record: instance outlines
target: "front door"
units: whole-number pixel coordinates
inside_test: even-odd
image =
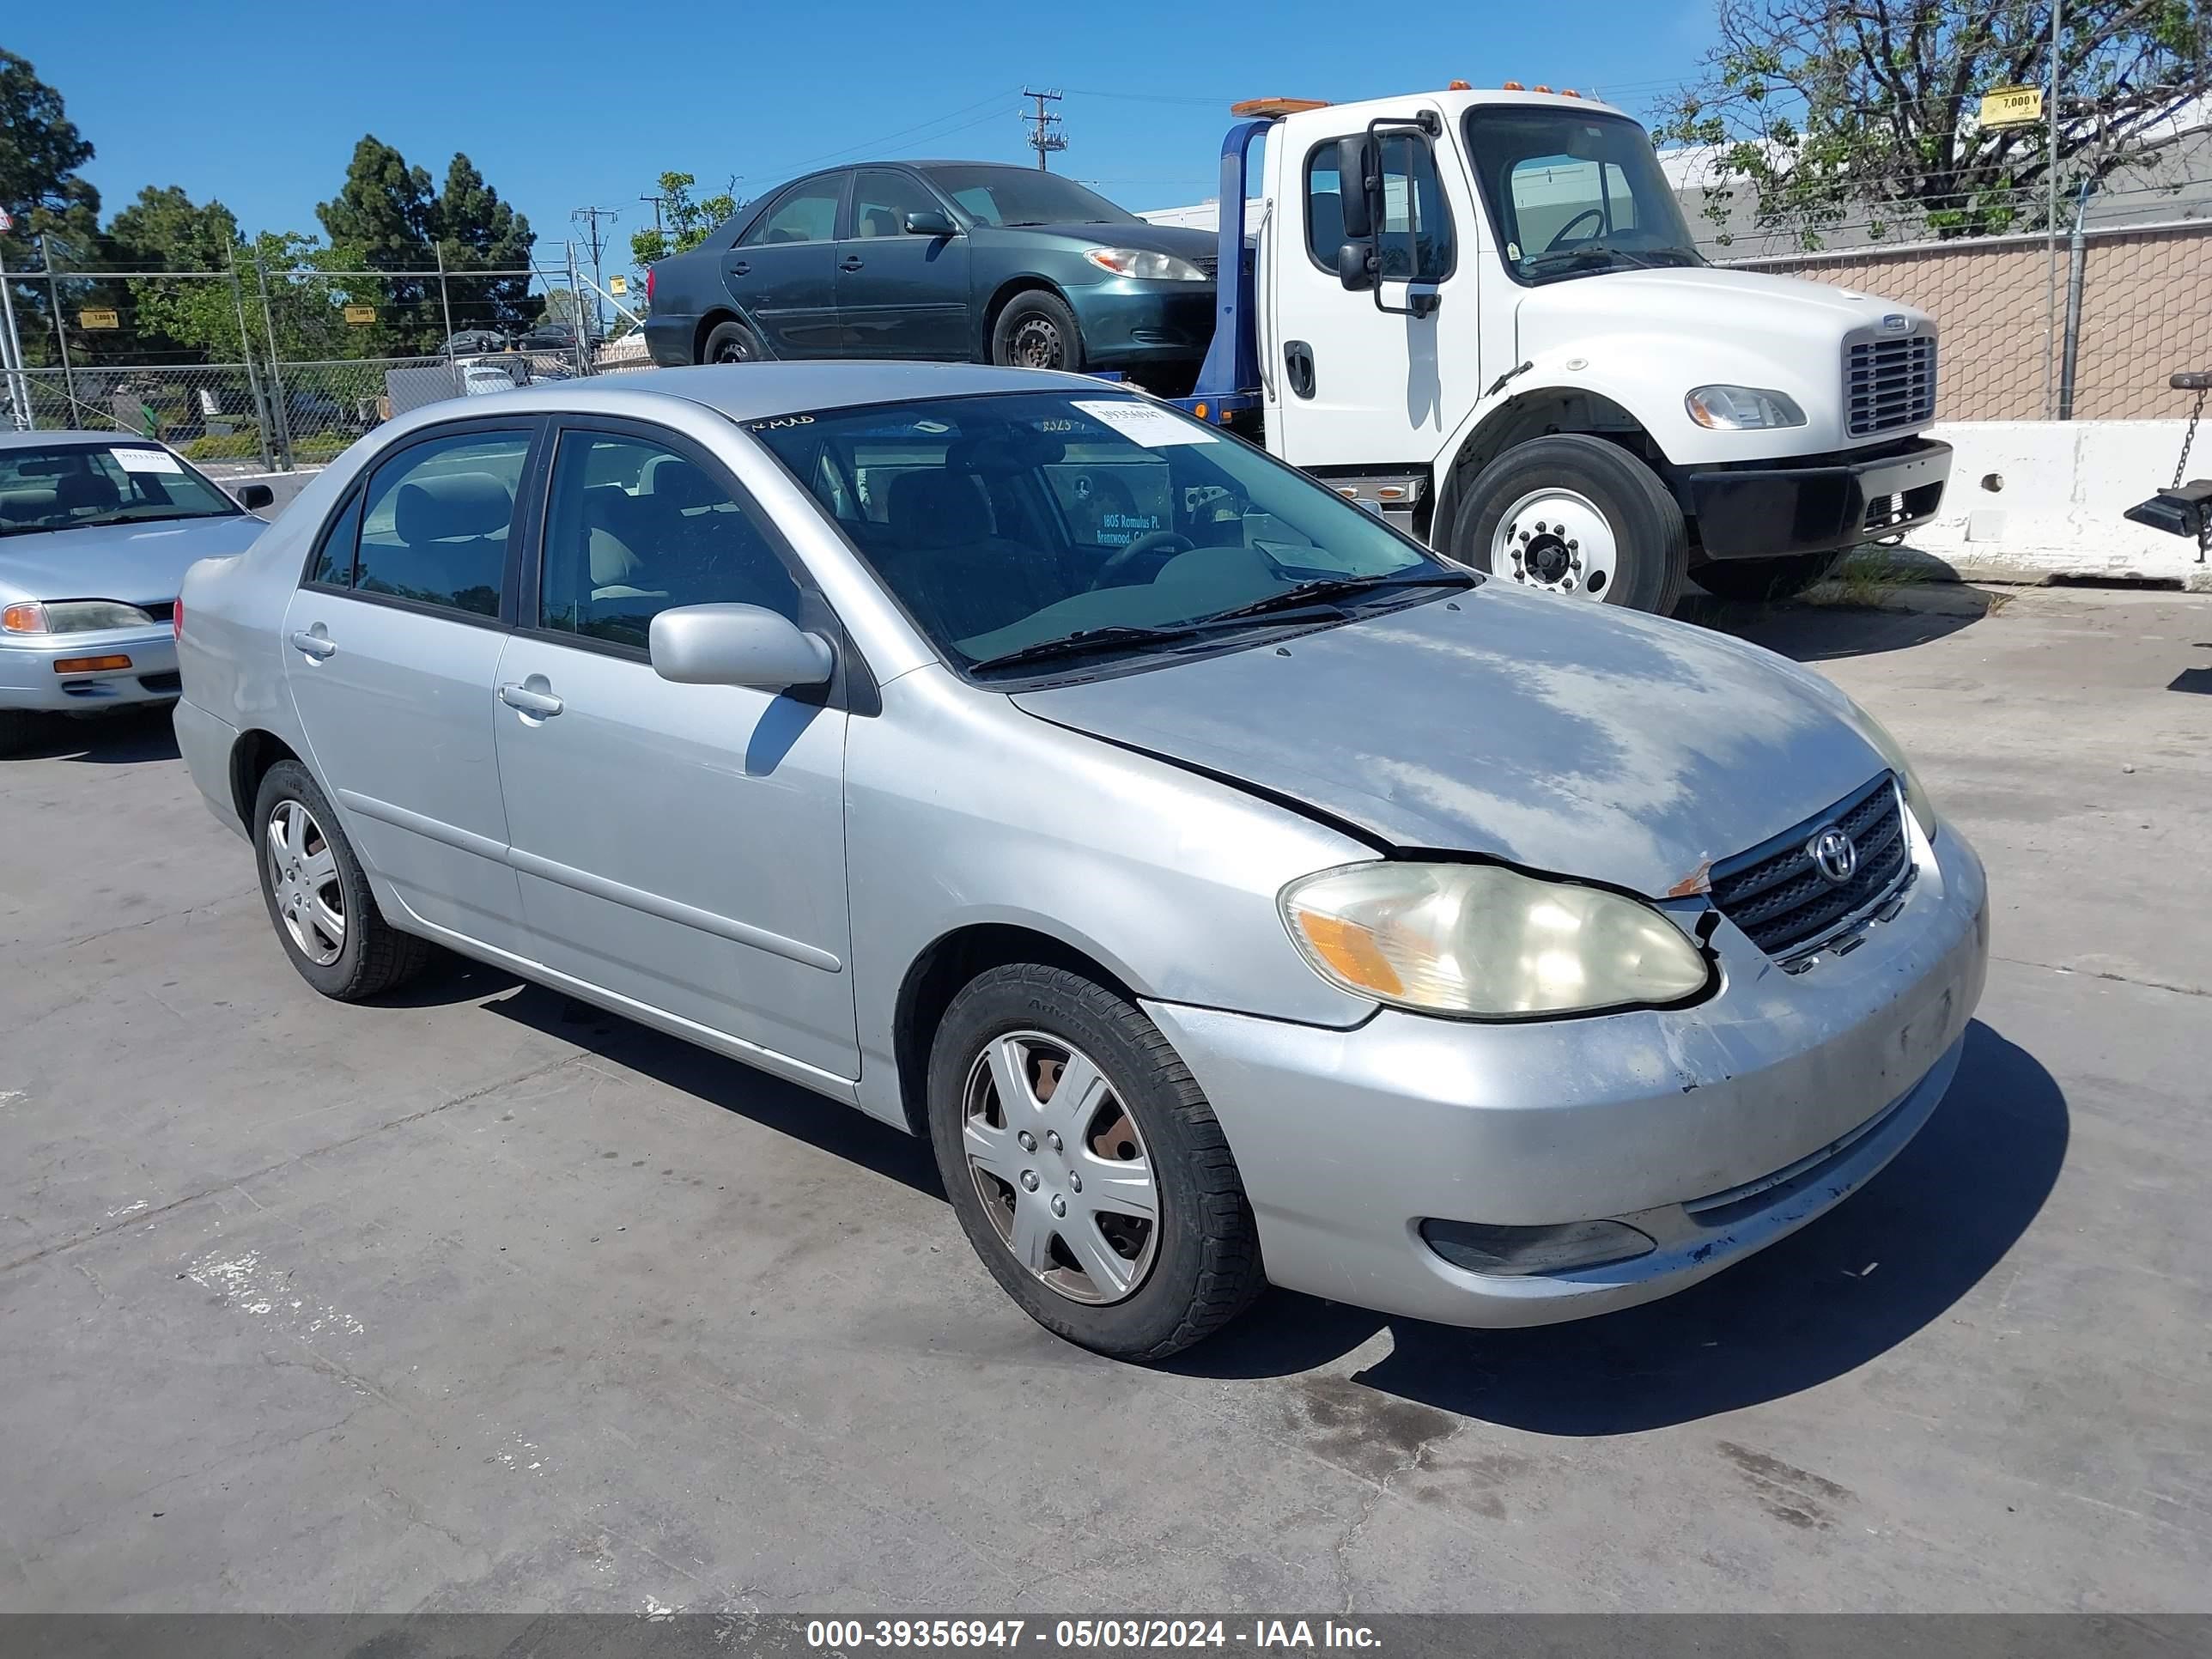
[[[431,433],[384,460],[333,520],[284,617],[284,671],[315,772],[336,804],[359,855],[419,921],[502,950],[515,949],[521,928],[518,882],[504,861],[508,833],[494,751],[494,684],[513,606],[509,545],[533,434],[530,427],[477,424]]]
[[[945,212],[945,208],[916,177],[889,167],[858,170],[851,198],[849,233],[838,245],[836,288],[838,311],[847,351],[866,357],[961,361],[970,356],[969,240],[963,234],[935,236],[907,233],[904,222],[908,212]]]
[[[1425,466],[1477,399],[1480,386],[1474,233],[1477,210],[1451,151],[1413,129],[1392,127],[1381,133],[1385,212],[1376,242],[1383,280],[1375,291],[1346,291],[1338,275],[1337,252],[1344,239],[1335,139],[1333,133],[1300,152],[1271,158],[1277,208],[1260,283],[1275,296],[1267,342],[1267,428],[1270,449],[1296,465],[1322,469]]]
[[[843,763],[846,715],[834,696],[672,684],[655,676],[646,653],[651,620],[660,610],[694,603],[763,605],[811,626],[833,627],[762,513],[719,465],[684,441],[652,427],[581,422],[564,425],[555,452],[541,561],[496,672],[496,750],[532,955],[557,971],[838,1079],[859,1076],[844,865]]]
[[[749,229],[742,240],[722,255],[726,288],[762,339],[769,356],[787,359],[838,356],[842,340],[837,321],[835,263],[839,214],[848,173],[839,173],[804,179],[790,186]]]

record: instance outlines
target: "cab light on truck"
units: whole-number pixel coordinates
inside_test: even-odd
[[[1792,398],[1779,391],[1729,385],[1698,387],[1686,394],[1684,405],[1691,419],[1701,427],[1716,430],[1753,430],[1805,426],[1806,416]]]

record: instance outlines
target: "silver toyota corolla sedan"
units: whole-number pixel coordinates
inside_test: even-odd
[[[1759,649],[1680,623],[1534,595],[1442,563],[1370,514],[1246,445],[1110,384],[1042,372],[856,363],[678,369],[421,409],[349,451],[246,555],[196,566],[185,587],[178,738],[209,805],[251,842],[277,941],[316,990],[353,1000],[395,986],[439,944],[697,1042],[932,1139],[953,1207],[990,1273],[1045,1327],[1107,1353],[1158,1358],[1216,1330],[1267,1281],[1390,1313],[1479,1327],[1595,1315],[1680,1290],[1800,1227],[1867,1182],[1923,1126],[1950,1083],[1986,967],[1984,875],[1884,730],[1825,680]]]
[[[0,433],[0,753],[29,738],[40,714],[87,713],[176,697],[179,680],[172,639],[173,608],[185,570],[200,558],[243,550],[265,526],[168,447],[132,434],[35,431]],[[268,504],[268,487],[251,484],[248,507]]]

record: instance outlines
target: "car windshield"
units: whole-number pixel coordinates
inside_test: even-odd
[[[1252,447],[1161,404],[1103,388],[1096,394],[1071,392],[983,395],[776,417],[744,423],[808,489],[950,663],[978,677],[1055,672],[1252,641],[1281,629],[1435,597],[1472,579],[1433,559],[1365,510]]]
[[[921,168],[927,178],[977,221],[988,225],[1006,226],[1086,223],[1140,223],[1139,218],[1085,187],[1061,176],[1034,169],[991,165],[946,165]]]
[[[0,536],[39,533],[118,523],[237,515],[241,510],[230,498],[163,447],[122,439],[116,442],[0,447]]]
[[[1540,283],[1625,270],[1704,264],[1644,129],[1627,118],[1528,106],[1477,106],[1466,113],[1467,144],[1510,271],[1523,283]]]

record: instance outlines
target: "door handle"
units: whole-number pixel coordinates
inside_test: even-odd
[[[739,260],[733,263],[730,267],[731,274],[742,276],[750,273],[750,266],[748,261]]]
[[[564,706],[563,700],[557,696],[529,689],[523,684],[502,684],[498,689],[498,696],[503,703],[523,713],[542,718],[550,718],[561,713]]]
[[[857,271],[863,268],[864,261],[857,255],[848,255],[840,263],[839,269],[843,271],[849,272]]]
[[[1316,381],[1315,364],[1310,344],[1301,340],[1285,343],[1284,350],[1286,378],[1291,392],[1301,398],[1310,398],[1315,394]]]
[[[337,646],[323,634],[303,630],[295,630],[289,635],[289,642],[293,647],[312,659],[319,661],[326,659],[337,653]]]

